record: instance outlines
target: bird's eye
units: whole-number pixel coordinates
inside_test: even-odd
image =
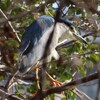
[[[71,26],[70,29],[72,32],[76,32],[76,30],[74,26]]]
[[[72,26],[70,26],[70,30],[74,32],[74,27]]]

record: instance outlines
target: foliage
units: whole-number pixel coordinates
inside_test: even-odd
[[[53,77],[63,83],[67,82],[73,79],[74,72],[75,73],[79,73],[83,76],[87,76],[87,69],[92,69],[95,65],[99,63],[100,59],[100,47],[96,44],[91,44],[87,45],[80,42],[80,41],[76,41],[74,42],[68,43],[68,47],[63,47],[58,49],[59,55],[60,53],[61,58],[59,61],[55,62],[53,58],[49,65],[48,73]],[[43,2],[40,1],[42,0],[0,0],[0,8],[11,22],[12,25],[19,37],[21,38],[25,30],[25,28],[29,25],[37,18],[41,15],[45,14],[47,15],[54,16],[55,14],[56,9],[52,7],[52,4],[57,0],[51,0],[51,2],[48,0],[43,0],[49,4],[45,6],[44,6]],[[79,31],[81,30],[85,32],[86,33],[92,33],[96,35],[89,34],[94,37],[94,41],[97,37],[96,33],[98,33],[99,29],[97,24],[96,21],[99,21],[100,16],[100,12],[96,9],[99,7],[100,3],[98,0],[77,0],[65,0],[63,4],[61,5],[68,8],[65,9],[68,9],[66,15],[69,19],[71,19],[76,27]],[[0,54],[1,64],[6,65],[6,69],[0,69],[1,72],[6,70],[6,76],[10,73],[14,73],[17,68],[15,66],[17,62],[18,56],[19,45],[20,45],[16,36],[10,25],[7,22],[3,15],[0,15],[0,25],[1,23],[0,30],[0,48],[1,56]],[[70,89],[65,93],[65,97],[61,99],[63,100],[67,100],[65,99],[68,98],[68,100],[75,100],[76,97],[74,93]],[[28,96],[33,95],[31,94],[37,92],[36,86],[36,82],[34,80],[33,85],[31,85],[27,88],[27,92],[30,94]],[[19,85],[17,90],[16,93],[18,95],[22,94],[18,91],[26,89],[24,87]],[[47,100],[53,100],[54,96],[54,94],[47,96]],[[46,81],[46,87],[52,87],[48,81]],[[0,77],[0,81],[4,79],[2,75]],[[89,38],[86,39],[88,43],[90,42]],[[38,6],[40,7],[35,7],[36,4],[40,5]],[[81,3],[84,2],[84,4]],[[80,2],[79,4],[77,3]]]

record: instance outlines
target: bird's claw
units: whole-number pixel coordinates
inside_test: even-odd
[[[50,82],[54,87],[58,86],[62,86],[62,83],[52,78],[51,80],[50,78]],[[64,94],[64,91],[62,91],[62,94]]]
[[[53,79],[53,80],[50,81],[52,85],[53,84],[56,88],[56,86],[61,86],[62,84],[62,83],[58,81]]]

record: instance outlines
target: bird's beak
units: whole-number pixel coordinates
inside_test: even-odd
[[[81,41],[85,43],[86,44],[88,44],[86,40],[80,35],[78,33],[76,29],[74,27],[73,29],[73,34],[76,39]]]

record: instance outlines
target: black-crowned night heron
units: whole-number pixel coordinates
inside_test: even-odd
[[[47,56],[51,57],[49,58],[54,57],[55,59],[59,59],[59,55],[55,49],[58,43],[58,42],[62,35],[64,35],[67,37],[65,38],[79,39],[86,43],[86,41],[81,36],[77,34],[77,32],[74,27],[67,19],[63,17],[59,18],[55,24],[55,22],[54,18],[53,18],[49,16],[44,15],[40,17],[36,20],[28,27],[27,28],[24,35],[23,34],[20,47],[19,56],[19,69],[20,73],[25,73],[29,71],[30,69],[34,68],[34,67],[37,63],[38,62],[42,60],[43,58],[44,52],[48,51],[49,48],[49,51],[49,52]],[[53,31],[53,34],[51,42],[48,47],[48,48],[45,48],[47,44],[49,38],[52,33]]]

